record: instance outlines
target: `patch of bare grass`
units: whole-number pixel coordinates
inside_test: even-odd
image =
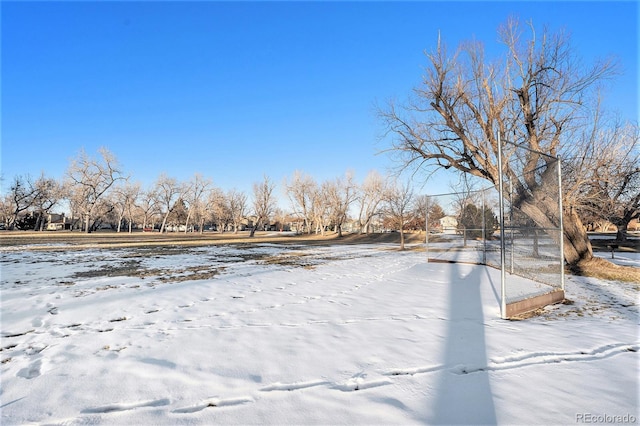
[[[72,276],[75,278],[89,278],[102,277],[125,276],[137,276],[140,270],[140,261],[130,260],[117,265],[106,265],[98,269],[93,269],[86,271],[81,271],[77,272]]]
[[[307,269],[314,269],[316,265],[309,259],[309,254],[302,252],[289,252],[285,253],[281,253],[276,255],[266,256],[261,259],[263,263],[271,265],[278,265],[292,267],[301,267]]]
[[[595,257],[587,261],[583,261],[574,266],[570,267],[570,272],[576,275],[596,278],[606,280],[613,280],[617,281],[628,282],[640,289],[640,269],[627,266],[616,265],[602,258]]]
[[[173,270],[167,274],[154,274],[156,275],[160,275],[159,281],[166,283],[175,283],[187,281],[202,280],[211,279],[220,273],[225,267],[212,267],[204,265],[202,266],[197,266],[189,267],[178,270]]]
[[[121,276],[134,277],[144,279],[148,277],[157,277],[158,281],[165,283],[174,283],[195,280],[201,280],[210,279],[217,275],[225,269],[224,267],[213,267],[208,265],[192,266],[178,269],[172,268],[157,268],[149,269],[140,267],[140,261],[134,260],[129,260],[117,265],[109,265],[96,269],[85,271],[81,271],[74,274],[73,278],[92,278]],[[96,290],[107,290],[113,288],[117,288],[117,286],[108,285],[96,288]],[[59,285],[73,285],[74,283],[70,281],[62,281]]]

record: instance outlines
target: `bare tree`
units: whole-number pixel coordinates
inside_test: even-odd
[[[295,171],[289,184],[285,181],[286,192],[291,202],[294,215],[300,217],[303,222],[303,226],[307,233],[311,233],[311,223],[313,219],[312,210],[313,212],[313,199],[314,193],[318,191],[318,186],[314,179],[310,176],[306,175],[299,171]]]
[[[625,241],[627,228],[630,221],[640,216],[640,133],[637,125],[623,124],[616,120],[612,122],[602,122],[599,115],[594,118],[594,125],[578,137],[568,156],[564,159],[564,182],[567,193],[568,204],[577,209],[580,215],[587,220],[613,223],[617,228],[616,238],[621,241]]]
[[[426,195],[417,195],[413,204],[414,208],[414,215],[416,219],[425,230],[434,230],[440,227],[440,223],[439,220],[445,216],[445,212],[437,201],[433,198]]]
[[[273,214],[273,218],[277,227],[277,228],[280,232],[284,231],[285,223],[287,220],[288,216],[285,212],[285,211],[280,208],[276,208]]]
[[[455,214],[459,216],[467,205],[472,204],[478,204],[482,194],[478,193],[477,181],[473,181],[465,174],[461,174],[458,182],[449,184],[453,195],[452,206],[455,211]]]
[[[4,197],[0,198],[0,222],[4,225],[6,229],[9,229],[9,225],[10,221],[13,216],[12,204],[10,194],[6,194]]]
[[[113,203],[117,217],[116,226],[116,231],[121,232],[122,223],[126,218],[128,225],[128,232],[131,233],[137,204],[140,193],[140,183],[134,184],[127,182],[124,185],[116,186],[113,191]]]
[[[206,199],[206,195],[212,185],[212,181],[210,179],[206,179],[198,173],[196,173],[190,182],[185,186],[185,196],[188,207],[185,228],[185,234],[189,228],[189,221],[197,212],[202,210],[202,205]]]
[[[262,182],[256,182],[253,186],[253,192],[254,196],[253,201],[253,208],[256,219],[251,229],[250,236],[253,237],[257,228],[261,227],[269,221],[275,211],[276,203],[274,196],[274,192],[276,185],[265,175]]]
[[[125,215],[128,225],[128,232],[132,233],[134,221],[139,210],[139,198],[142,192],[140,183],[130,184],[130,196],[126,204]]]
[[[357,185],[351,172],[347,172],[344,177],[333,180],[324,185],[324,195],[326,196],[330,211],[330,215],[336,232],[338,233],[338,237],[342,237],[342,228],[347,219],[348,212],[350,207],[357,198]]]
[[[247,197],[245,193],[233,189],[228,191],[226,197],[228,213],[230,219],[233,225],[234,233],[237,233],[240,226],[241,222],[244,218],[247,207]]]
[[[199,232],[201,235],[204,231],[205,224],[207,221],[211,221],[215,218],[214,207],[213,203],[216,197],[223,194],[221,190],[213,185],[209,179],[207,186],[202,194],[201,199],[196,202],[195,208],[193,213],[194,217],[194,222],[198,223]]]
[[[159,208],[159,196],[152,190],[148,191],[142,191],[139,196],[139,202],[136,211],[142,218],[142,222],[143,230],[148,229],[150,220],[153,228],[154,220],[160,213]]]
[[[404,250],[405,246],[404,235],[404,229],[406,224],[413,218],[414,203],[414,193],[409,181],[405,184],[396,183],[389,187],[385,193],[384,200],[384,208],[383,213],[388,221],[396,227],[400,233],[400,250]]]
[[[327,181],[321,184],[321,186],[314,191],[312,197],[312,214],[316,236],[319,231],[323,237],[325,235],[325,231],[331,219],[332,210],[330,201],[329,200],[329,194],[333,191],[334,183]]]
[[[8,229],[11,230],[17,226],[19,217],[22,214],[32,207],[38,194],[38,189],[30,177],[16,176],[13,181],[10,187],[10,191],[7,196],[10,213],[8,220]]]
[[[117,217],[115,206],[113,201],[114,197],[113,191],[109,191],[106,195],[99,200],[96,204],[92,214],[92,219],[89,225],[89,230],[95,230],[103,228],[113,229],[116,223]]]
[[[360,227],[360,233],[368,233],[371,222],[375,216],[380,213],[381,205],[385,195],[387,185],[386,181],[376,170],[372,170],[365,178],[360,188],[360,193],[358,199],[359,212],[358,219]]]
[[[218,232],[224,232],[228,224],[231,223],[231,216],[226,195],[219,187],[213,187],[209,193],[206,205],[206,219],[216,226]]]
[[[38,219],[34,226],[34,230],[38,230],[43,231],[47,216],[48,216],[52,208],[57,205],[64,195],[62,185],[56,180],[52,178],[48,178],[42,173],[40,177],[35,181],[34,185],[36,192],[34,197],[33,204],[35,211],[38,215]]]
[[[175,208],[177,203],[181,196],[183,188],[176,179],[168,176],[163,173],[158,178],[155,184],[153,192],[157,198],[157,205],[162,215],[162,224],[160,230],[161,233],[167,232],[166,231],[167,220]]]
[[[120,180],[125,179],[114,155],[107,149],[103,147],[98,150],[100,157],[99,159],[91,158],[82,149],[77,158],[73,158],[67,171],[67,176],[69,180],[69,187],[80,211],[84,219],[85,232],[91,232],[92,228],[92,221],[101,200],[105,196],[115,183]]]
[[[392,148],[400,157],[405,166],[450,168],[485,179],[497,186],[501,177],[498,172],[498,140],[512,142],[505,145],[504,156],[517,155],[518,163],[505,162],[504,177],[512,180],[516,194],[512,203],[543,229],[558,228],[560,215],[551,199],[543,192],[555,179],[555,160],[549,156],[557,156],[569,141],[564,137],[572,127],[580,125],[598,82],[612,75],[615,68],[609,60],[587,67],[580,63],[571,48],[569,38],[562,32],[555,34],[545,30],[541,35],[536,34],[533,25],[529,25],[529,37],[525,39],[518,20],[510,19],[497,31],[506,53],[494,62],[486,60],[482,43],[467,42],[451,55],[439,40],[435,51],[427,55],[429,64],[422,85],[416,89],[416,98],[407,106],[399,109],[393,104],[379,113],[390,131],[395,136]],[[576,212],[567,208],[563,213],[565,258],[568,263],[573,264],[592,258],[592,249],[586,233]],[[538,173],[521,173],[537,168]],[[517,145],[529,149],[516,149]]]

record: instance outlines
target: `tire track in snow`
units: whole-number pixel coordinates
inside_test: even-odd
[[[270,385],[264,387],[259,390],[263,392],[280,391],[291,391],[303,389],[312,387],[323,386],[330,384],[330,382],[323,380],[313,380],[309,381],[305,381],[290,383],[281,383],[277,382]]]
[[[247,403],[254,402],[253,398],[247,397],[238,397],[236,398],[229,398],[225,399],[215,398],[210,398],[193,405],[175,409],[171,413],[185,414],[189,414],[198,412],[208,408],[215,407],[222,407],[242,405]]]
[[[389,369],[381,372],[383,375],[390,376],[415,375],[429,373],[446,370],[458,375],[487,371],[493,371],[506,370],[526,367],[534,365],[552,364],[566,362],[583,362],[594,361],[608,358],[628,352],[637,353],[640,348],[640,344],[614,343],[599,347],[590,351],[552,352],[538,352],[528,353],[517,356],[496,358],[486,366],[475,366],[462,364],[454,366],[436,365],[412,368]]]
[[[513,357],[505,357],[489,364],[485,369],[493,371],[525,367],[533,365],[549,364],[567,362],[583,362],[594,361],[608,358],[628,352],[637,353],[640,348],[640,344],[614,343],[599,347],[590,351],[577,351],[561,353],[545,352],[531,353]],[[461,374],[467,374],[484,370],[483,369],[471,369],[468,371],[462,371]]]
[[[534,352],[508,357],[496,358],[486,366],[476,367],[461,365],[452,366],[436,365],[413,368],[391,369],[381,371],[376,374],[384,377],[369,379],[364,371],[355,374],[347,380],[335,382],[324,379],[304,380],[287,383],[276,382],[258,389],[258,393],[285,392],[294,392],[312,388],[321,388],[343,392],[353,392],[376,388],[394,384],[393,376],[419,375],[447,370],[454,374],[470,374],[483,371],[495,371],[519,368],[535,365],[540,365],[564,362],[585,362],[599,360],[629,352],[637,353],[640,349],[640,344],[613,343],[587,351],[555,352]],[[193,414],[209,408],[233,407],[255,402],[256,398],[249,396],[225,398],[207,398],[195,404],[173,409],[170,413],[179,414]],[[83,414],[107,413],[130,410],[145,407],[158,407],[172,404],[168,398],[156,400],[128,403],[113,404],[81,410]]]
[[[80,413],[87,414],[101,414],[115,412],[119,412],[131,410],[144,407],[157,407],[169,405],[172,402],[167,398],[162,399],[154,400],[136,402],[132,403],[119,403],[84,409]]]

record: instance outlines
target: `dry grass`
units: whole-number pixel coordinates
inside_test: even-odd
[[[168,233],[164,234],[136,232],[132,233],[96,232],[90,234],[66,231],[46,232],[12,231],[2,231],[0,235],[0,245],[5,247],[29,245],[28,250],[65,250],[95,248],[114,248],[180,246],[202,246],[219,244],[266,243],[321,243],[336,240],[335,234],[321,235],[292,235],[277,236],[272,233],[258,232],[255,237],[249,237],[248,232],[242,232],[237,234],[229,233],[220,234],[216,233]]]
[[[306,269],[314,269],[315,265],[308,259],[309,255],[307,253],[299,252],[290,252],[269,256],[265,256],[261,259],[260,259],[263,263],[271,265],[277,265],[295,267],[302,267]]]
[[[273,232],[257,232],[254,237],[249,237],[249,232],[231,233],[186,233],[168,233],[164,234],[136,232],[132,233],[96,232],[90,234],[66,231],[46,232],[16,231],[2,231],[0,235],[0,245],[5,247],[29,245],[28,250],[63,250],[97,248],[160,247],[165,246],[201,246],[223,244],[289,243],[314,245],[321,244],[355,244],[378,243],[400,243],[400,234],[396,232],[371,234],[346,234],[342,237],[338,237],[336,233],[329,232],[324,235],[308,234],[293,235],[287,234],[281,236]],[[424,242],[424,233],[405,233],[405,243],[410,244]]]
[[[570,267],[570,272],[575,275],[591,277],[606,280],[613,280],[632,283],[640,289],[640,269],[633,267],[616,265],[604,259],[595,257],[590,260],[581,262],[577,265]]]

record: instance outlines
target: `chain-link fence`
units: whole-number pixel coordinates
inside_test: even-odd
[[[428,261],[477,263],[494,267],[503,270],[502,297],[503,317],[511,316],[509,306],[522,305],[527,309],[549,303],[534,300],[564,289],[562,239],[559,160],[543,158],[543,165],[529,168],[511,166],[511,177],[506,177],[503,183],[503,197],[500,203],[499,186],[429,196],[426,249]],[[554,302],[565,295],[554,294],[552,298]]]

